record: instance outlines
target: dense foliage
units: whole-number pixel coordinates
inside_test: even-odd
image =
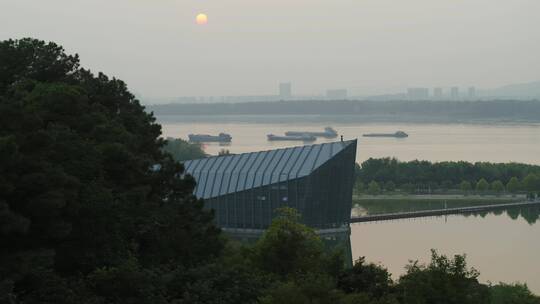
[[[430,265],[419,265],[416,261],[407,266],[407,273],[400,278],[399,285],[400,295],[404,303],[435,303],[442,304],[449,303],[471,304],[490,303],[489,290],[488,286],[482,285],[478,281],[479,272],[474,269],[469,269],[466,263],[465,256],[457,255],[452,260],[433,251]],[[432,292],[435,290],[439,292]]]
[[[222,244],[218,229],[213,226],[211,213],[202,210],[203,203],[191,195],[194,185],[193,179],[177,179],[183,168],[161,151],[160,128],[129,91],[122,81],[109,78],[102,74],[95,75],[79,67],[79,57],[65,54],[59,45],[30,39],[3,41],[0,45],[0,296],[25,303],[80,303],[80,297],[91,298],[98,302],[114,302],[128,299],[160,299],[164,287],[156,285],[165,268],[172,273],[181,268],[191,267],[219,254]],[[161,164],[161,171],[149,170],[155,164]]]
[[[476,191],[481,193],[488,191],[499,193],[506,191],[513,193],[520,191],[532,192],[540,192],[540,166],[515,163],[489,163],[483,162],[471,163],[462,161],[454,162],[433,162],[416,160],[407,162],[403,162],[393,158],[383,158],[377,159],[371,158],[357,166],[356,173],[358,183],[365,185],[362,189],[371,194],[378,194],[383,189],[391,192],[397,188],[403,191],[412,192],[425,192],[439,189],[441,190],[458,189],[464,192]]]
[[[194,144],[179,138],[172,138],[168,137],[165,144],[162,149],[173,157],[172,158],[177,162],[180,162],[188,160],[204,158],[206,155],[199,144]]]
[[[492,298],[492,304],[512,304],[516,303],[523,304],[540,304],[540,298],[533,295],[525,284],[515,283],[517,284],[509,284],[501,283],[490,288]]]
[[[66,55],[59,45],[31,39],[0,41],[0,303],[102,304],[107,303],[137,304],[156,303],[393,303],[487,303],[491,298],[511,299],[515,303],[538,303],[524,285],[504,285],[490,288],[477,282],[477,272],[466,267],[464,256],[456,256],[453,260],[434,254],[431,264],[424,266],[414,263],[409,266],[407,273],[395,282],[383,267],[360,260],[349,270],[344,267],[343,250],[329,250],[315,231],[301,224],[298,213],[291,209],[283,209],[270,227],[254,245],[242,245],[225,239],[213,224],[212,213],[203,210],[203,202],[192,195],[195,184],[191,177],[182,177],[183,167],[163,150],[175,152],[175,145],[164,148],[165,143],[160,137],[160,128],[128,90],[124,82],[79,68],[78,56]]]

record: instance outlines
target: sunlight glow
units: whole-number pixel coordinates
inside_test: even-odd
[[[196,16],[196,23],[199,25],[204,25],[208,23],[208,16],[206,14],[202,13],[201,13]]]

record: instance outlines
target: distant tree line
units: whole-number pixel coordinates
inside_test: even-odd
[[[414,193],[424,193],[436,190],[459,190],[465,193],[475,192],[480,193],[490,192],[495,193],[501,193],[506,192],[511,193],[526,192],[530,194],[540,192],[540,166],[515,163],[495,163],[481,162],[473,163],[461,161],[455,162],[437,162],[421,161],[417,160],[405,162],[400,161],[394,158],[371,158],[356,166],[357,185],[362,192],[376,194],[385,191],[391,192],[397,190]]]
[[[307,101],[285,101],[263,102],[231,103],[191,104],[175,104],[153,105],[148,108],[158,115],[341,115],[350,115],[363,116],[369,119],[389,117],[406,120],[414,119],[431,121],[435,120],[444,121],[463,121],[475,119],[503,119],[536,121],[540,120],[540,101],[535,100],[529,101],[500,100],[484,101],[376,101],[342,100],[337,101],[317,100],[309,100]]]

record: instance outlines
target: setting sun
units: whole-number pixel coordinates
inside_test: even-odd
[[[201,13],[196,16],[196,23],[199,25],[204,25],[208,23],[208,16],[205,14]]]

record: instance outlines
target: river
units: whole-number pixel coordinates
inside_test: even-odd
[[[540,165],[540,124],[459,124],[379,123],[320,123],[312,118],[285,118],[251,117],[239,119],[227,119],[221,118],[217,121],[213,118],[169,116],[157,118],[163,127],[163,136],[187,138],[190,133],[216,134],[222,132],[231,134],[233,138],[231,145],[207,144],[202,147],[208,154],[216,154],[222,149],[227,149],[232,153],[248,152],[300,145],[302,142],[267,142],[266,134],[281,134],[289,130],[319,131],[329,124],[347,139],[358,138],[357,163],[372,157],[395,157],[401,160],[458,161],[520,162]],[[385,222],[381,223],[351,225],[351,244],[353,259],[364,255],[368,261],[378,262],[386,266],[396,280],[404,271],[404,267],[410,259],[419,259],[422,263],[429,260],[430,249],[436,249],[441,253],[449,255],[467,253],[469,265],[480,270],[482,282],[526,282],[536,294],[540,294],[540,251],[538,214],[522,216],[504,212],[497,214],[492,213],[482,216],[455,216]],[[362,138],[363,133],[393,132],[401,129],[409,134],[409,138]],[[319,143],[333,140],[319,139]]]
[[[466,254],[468,264],[481,272],[480,281],[485,282],[525,282],[534,293],[540,294],[540,264],[537,260],[540,256],[540,221],[538,208],[528,208],[519,210],[510,210],[500,213],[491,213],[473,216],[456,215],[452,216],[402,220],[373,223],[351,224],[351,245],[353,258],[365,256],[367,261],[385,265],[395,279],[405,272],[404,266],[411,260],[418,260],[424,263],[429,261],[431,249],[435,249],[440,253],[452,256],[456,254]]]
[[[434,161],[462,160],[474,162],[478,161],[501,162],[520,162],[540,165],[540,124],[443,124],[339,123],[317,123],[305,119],[283,120],[276,118],[276,122],[272,123],[266,118],[257,123],[257,117],[252,117],[252,122],[236,122],[227,120],[214,123],[205,118],[198,121],[192,117],[184,119],[173,115],[172,117],[158,117],[158,122],[162,123],[164,136],[187,138],[189,133],[216,134],[222,132],[231,134],[233,138],[231,145],[206,144],[202,147],[208,154],[216,154],[222,149],[227,149],[232,153],[239,153],[273,149],[284,147],[303,145],[303,142],[269,142],[266,138],[267,134],[282,134],[287,130],[321,131],[327,125],[331,125],[346,139],[358,139],[357,162],[361,162],[371,157],[395,157],[403,161],[416,159]],[[401,130],[409,134],[408,138],[373,138],[361,137],[366,133],[391,133]],[[334,141],[339,139],[319,139],[315,143]]]

